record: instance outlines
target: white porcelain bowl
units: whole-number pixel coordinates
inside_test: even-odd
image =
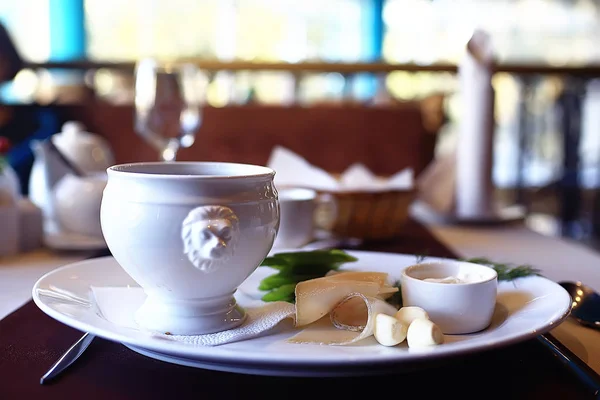
[[[489,326],[495,309],[498,283],[496,271],[492,268],[473,263],[449,260],[437,262],[423,262],[406,268],[401,275],[401,287],[403,306],[417,306],[426,310],[433,322],[438,325],[444,334],[465,334],[480,331]],[[453,278],[458,278],[461,283],[451,283]],[[429,281],[430,279],[445,281],[445,283],[438,281]]]
[[[245,314],[236,304],[233,295],[237,288],[259,265],[272,247],[279,224],[279,208],[277,192],[273,184],[274,171],[265,167],[242,164],[203,162],[157,162],[117,165],[108,169],[108,180],[101,204],[101,224],[106,243],[115,258],[123,268],[145,291],[147,299],[136,315],[136,321],[142,328],[175,334],[199,334],[221,331],[242,324]]]

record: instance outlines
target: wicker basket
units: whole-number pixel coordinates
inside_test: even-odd
[[[409,216],[409,207],[417,195],[417,190],[391,190],[378,192],[332,192],[318,191],[323,196],[331,196],[335,205],[335,212],[329,207],[322,207],[316,217],[318,226],[338,236],[346,238],[354,238],[366,240],[376,240],[387,239],[397,236],[402,230]]]

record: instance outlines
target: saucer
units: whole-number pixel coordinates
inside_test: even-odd
[[[103,257],[70,264],[52,271],[38,280],[32,291],[33,300],[44,313],[69,326],[127,346],[135,351],[150,357],[177,364],[200,368],[251,374],[297,376],[340,376],[359,375],[392,370],[398,373],[409,370],[416,365],[431,366],[445,358],[480,352],[531,339],[552,329],[565,320],[569,314],[571,303],[570,295],[558,284],[540,276],[533,276],[499,284],[496,310],[491,325],[483,331],[465,335],[447,335],[443,344],[422,351],[402,345],[394,347],[381,346],[371,337],[349,346],[332,346],[290,343],[286,340],[298,332],[293,327],[263,336],[215,346],[206,346],[154,336],[136,327],[121,325],[110,321],[99,313],[91,291],[91,287],[131,287],[137,285],[112,257]],[[415,255],[346,250],[359,260],[343,268],[349,270],[388,272],[391,279],[398,279],[403,269],[415,263]],[[262,302],[257,291],[259,282],[274,271],[261,266],[240,287],[236,294],[238,304],[248,309]],[[44,294],[53,290],[72,294],[72,299],[83,299],[83,301],[69,301]],[[136,307],[121,298],[123,313],[135,313]]]
[[[466,218],[451,214],[443,214],[436,211],[427,204],[421,201],[415,201],[411,207],[411,213],[418,216],[437,223],[459,225],[494,225],[507,224],[517,222],[524,221],[526,217],[526,211],[524,207],[519,205],[499,206],[494,214],[488,216],[472,217]]]

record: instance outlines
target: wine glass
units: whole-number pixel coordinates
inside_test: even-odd
[[[194,143],[196,133],[201,124],[201,109],[205,96],[207,81],[207,76],[194,65],[189,63],[160,65],[153,59],[142,59],[137,64],[135,70],[135,130],[146,142],[159,151],[159,157],[161,161],[175,161],[179,149],[189,147]]]

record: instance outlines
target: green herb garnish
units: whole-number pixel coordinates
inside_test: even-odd
[[[398,291],[394,293],[390,297],[386,299],[386,303],[387,302],[392,305],[398,309],[402,306],[402,297],[400,281],[399,280],[394,282],[393,286],[398,288]]]
[[[507,263],[501,263],[495,262],[483,257],[473,257],[475,258],[458,259],[461,261],[469,262],[488,266],[492,268],[497,272],[499,281],[510,281],[518,278],[530,276],[540,276],[540,271],[537,269],[529,265],[515,265]],[[415,255],[417,264],[422,263],[426,257],[425,255]]]
[[[427,257],[427,252],[424,253],[426,254],[421,254],[415,255],[416,259],[416,264],[419,264],[423,262]]]
[[[295,299],[295,291],[296,283],[291,283],[289,284],[285,284],[278,287],[270,291],[263,296],[262,300],[266,302],[280,301],[284,301],[294,303]]]
[[[530,276],[539,276],[541,275],[539,270],[529,265],[516,265],[505,263],[498,263],[482,257],[463,259],[463,261],[485,265],[493,268],[497,272],[499,281],[510,281],[518,278]]]
[[[269,291],[261,299],[266,302],[279,301],[295,302],[295,288],[296,284],[303,281],[322,277],[332,270],[338,270],[341,265],[345,263],[357,261],[356,258],[339,249],[333,249],[331,250],[321,250],[277,253],[264,259],[260,266],[267,266],[278,270],[278,272],[263,279],[258,286],[260,290]]]

